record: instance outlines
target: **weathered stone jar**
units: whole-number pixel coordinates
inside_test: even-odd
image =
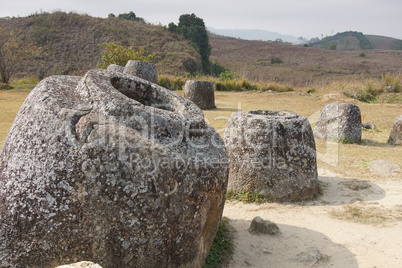
[[[355,142],[361,141],[362,131],[361,115],[359,107],[353,104],[347,103],[332,103],[325,106],[314,128],[314,136],[319,139],[326,140],[334,139],[337,140],[349,140]]]
[[[91,70],[84,77],[52,76],[42,81],[28,96],[15,119],[0,155],[0,262],[2,267],[51,267],[86,260],[94,261],[103,267],[199,267],[203,264],[214,238],[223,209],[228,175],[227,157],[223,141],[218,134],[204,120],[202,111],[191,102],[166,89],[134,76],[103,70]]]
[[[318,181],[315,144],[311,128],[307,118],[289,111],[259,110],[232,113],[225,130],[224,137],[229,159],[229,178],[228,191],[239,193],[251,192],[260,194],[270,197],[274,200],[281,201],[310,198],[318,194]]]
[[[158,79],[157,70],[155,64],[152,63],[133,60],[129,60],[125,66],[124,67],[119,65],[114,64],[110,64],[107,69],[108,71],[112,71],[122,73],[133,76],[135,76],[148,81],[152,83],[158,83]]]
[[[209,109],[217,107],[215,105],[214,90],[212,82],[208,81],[203,81],[187,80],[184,86],[184,96],[188,99],[195,103],[199,108],[204,109]]]
[[[391,143],[398,144],[402,144],[402,114],[396,118],[390,133],[389,140],[387,140]]]

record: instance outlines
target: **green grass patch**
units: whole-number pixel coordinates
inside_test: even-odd
[[[226,194],[226,199],[230,201],[240,201],[248,203],[261,203],[272,202],[274,201],[271,196],[262,195],[258,193],[250,192],[240,193],[236,193],[229,191]]]
[[[29,77],[11,81],[10,86],[11,86],[15,89],[28,89],[30,90],[34,88],[40,81],[37,77],[33,76],[29,76]]]
[[[223,265],[227,264],[232,257],[233,251],[233,245],[232,232],[235,230],[231,227],[229,223],[229,218],[223,217],[219,226],[217,233],[215,237],[208,256],[203,267],[204,268],[216,268],[223,267]]]

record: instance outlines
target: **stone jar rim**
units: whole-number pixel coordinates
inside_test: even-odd
[[[249,111],[245,111],[245,112],[248,116],[263,117],[269,119],[280,119],[282,120],[295,119],[300,117],[301,116],[293,112],[285,110],[251,110]]]
[[[122,105],[122,103],[130,103],[134,104],[131,108],[143,112],[157,115],[166,118],[166,120],[171,120],[172,118],[179,117],[190,123],[190,128],[203,128],[205,123],[204,116],[202,110],[185,98],[171,92],[167,89],[143,79],[121,73],[104,70],[96,69],[88,71],[79,83],[75,91],[84,98],[95,99],[98,103],[94,105],[115,106]],[[129,96],[129,94],[118,88],[111,82],[115,79],[119,79],[133,82],[143,86],[148,87],[149,93],[154,99],[162,98],[166,101],[159,103],[155,102],[150,105],[145,104],[137,99]],[[172,109],[166,108],[168,109],[157,107],[161,104],[165,104]],[[90,90],[89,84],[92,87],[96,87],[96,90]],[[153,104],[158,104],[155,106],[151,105]]]

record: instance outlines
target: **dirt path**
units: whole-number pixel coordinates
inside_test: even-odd
[[[233,260],[228,267],[280,267],[360,267],[364,268],[383,267],[402,267],[402,182],[398,174],[391,177],[381,177],[369,180],[345,178],[325,170],[320,170],[319,174],[324,193],[318,200],[297,204],[246,204],[239,202],[227,202],[224,211],[224,216],[230,219],[230,223],[235,229],[235,248]],[[281,234],[276,236],[264,235],[252,235],[247,231],[252,219],[257,216],[276,223],[280,229]],[[347,217],[354,217],[354,221],[348,220]]]

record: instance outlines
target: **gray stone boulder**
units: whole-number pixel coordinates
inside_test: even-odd
[[[263,234],[276,235],[280,233],[279,228],[276,224],[270,221],[262,219],[261,217],[257,216],[252,221],[250,226],[248,230],[251,234]]]
[[[133,60],[129,60],[125,66],[124,69],[124,74],[135,76],[143,79],[156,84],[158,83],[158,79],[157,70],[155,64],[147,62],[137,61]]]
[[[90,260],[104,267],[199,267],[203,264],[215,236],[224,206],[228,172],[227,157],[223,141],[217,132],[205,122],[202,111],[190,101],[164,88],[139,78],[105,70],[90,70],[84,77],[52,76],[39,83],[26,99],[16,117],[0,154],[0,262],[3,267],[51,267],[83,260]]]
[[[375,129],[376,127],[375,123],[373,122],[369,122],[365,123],[362,123],[362,128],[369,129]]]
[[[332,103],[325,106],[323,110],[318,119],[314,128],[314,136],[319,139],[324,140],[336,139],[337,140],[348,140],[353,142],[357,142],[361,140],[362,132],[361,114],[359,107],[353,104],[347,103]]]
[[[208,109],[215,108],[214,88],[212,82],[208,81],[203,81],[187,80],[184,86],[184,96],[188,99],[195,103],[199,108],[204,109]]]
[[[398,144],[402,144],[402,114],[396,118],[390,133],[389,140],[387,140],[391,143]]]
[[[124,72],[124,67],[116,64],[110,64],[107,69],[109,71],[117,72],[122,73]]]
[[[299,199],[305,199],[313,197],[319,193],[318,182],[315,143],[311,127],[307,118],[289,111],[256,110],[232,113],[224,132],[224,139],[227,149],[229,160],[229,178],[228,191],[235,193],[253,192],[269,197],[277,201],[285,201]]]

